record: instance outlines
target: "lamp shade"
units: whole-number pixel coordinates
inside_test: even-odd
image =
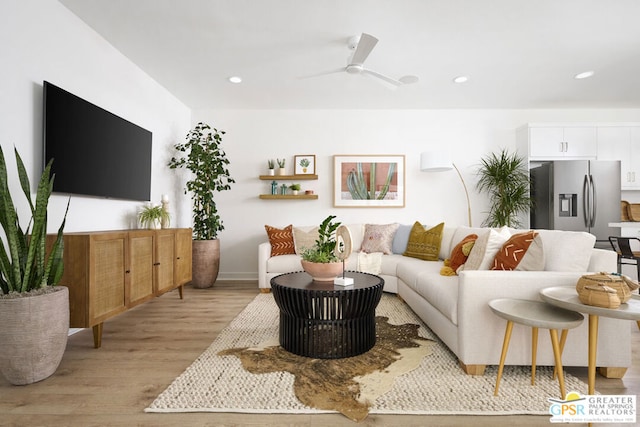
[[[450,156],[448,152],[443,150],[439,150],[435,151],[429,151],[421,153],[420,169],[421,171],[440,172],[449,170],[453,169],[453,165]]]

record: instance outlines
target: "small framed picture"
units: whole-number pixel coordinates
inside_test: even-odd
[[[315,155],[294,155],[294,175],[316,175],[316,164]]]

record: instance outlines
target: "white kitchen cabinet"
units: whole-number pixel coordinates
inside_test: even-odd
[[[529,126],[528,131],[528,150],[529,158],[533,160],[555,160],[582,159],[595,158],[597,153],[597,134],[595,126],[566,127]]]
[[[597,160],[621,160],[621,190],[640,190],[640,127],[624,126],[608,126],[606,127],[598,127],[597,134],[598,141]]]

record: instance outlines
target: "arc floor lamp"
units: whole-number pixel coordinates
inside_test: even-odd
[[[427,172],[442,172],[455,169],[462,183],[466,197],[468,210],[468,224],[470,228],[472,225],[470,199],[466,184],[459,170],[451,160],[449,153],[443,150],[435,150],[421,153],[420,164],[420,170]]]

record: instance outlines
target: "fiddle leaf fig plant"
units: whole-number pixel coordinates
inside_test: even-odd
[[[187,134],[185,143],[179,143],[174,146],[177,151],[184,154],[180,157],[173,157],[168,165],[171,169],[184,168],[192,172],[192,178],[186,182],[185,194],[190,191],[193,204],[193,235],[195,240],[212,240],[217,239],[218,233],[225,228],[218,212],[215,200],[216,192],[231,190],[231,184],[236,182],[230,175],[228,167],[230,162],[221,146],[224,132],[211,127],[207,124],[199,123]]]
[[[518,214],[528,212],[532,204],[532,200],[530,196],[530,180],[524,158],[515,153],[511,154],[504,148],[499,154],[493,153],[482,159],[477,173],[479,178],[476,187],[479,191],[488,193],[490,200],[490,208],[489,215],[482,225],[490,227],[500,227],[504,226],[517,227],[522,225],[518,218]]]
[[[47,212],[49,199],[53,186],[54,178],[51,174],[51,167],[53,160],[49,161],[41,175],[36,194],[35,205],[31,198],[30,184],[24,164],[16,149],[14,148],[19,180],[22,190],[27,199],[32,214],[26,229],[22,229],[8,185],[8,177],[6,163],[2,149],[0,146],[0,222],[2,226],[6,243],[0,244],[0,288],[2,294],[19,293],[26,293],[56,285],[62,277],[63,271],[63,232],[69,205],[68,201],[64,217],[57,233],[57,237],[47,256],[46,249],[47,227]]]
[[[335,235],[335,232],[341,224],[340,222],[332,222],[337,217],[334,215],[330,215],[322,221],[319,227],[319,236],[314,245],[310,248],[305,249],[301,255],[302,259],[306,261],[318,263],[327,263],[338,262],[339,260],[334,252],[337,242]]]

